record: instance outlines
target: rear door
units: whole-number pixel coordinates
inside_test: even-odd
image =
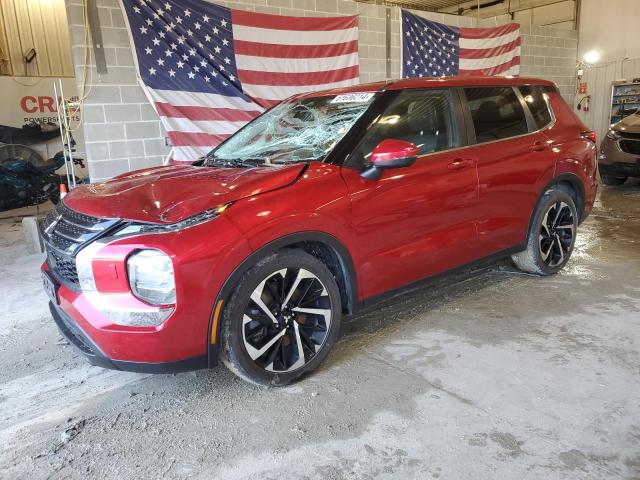
[[[351,199],[354,225],[360,242],[356,253],[363,298],[371,297],[465,263],[475,256],[477,191],[476,160],[465,151],[466,136],[460,127],[463,121],[457,93],[446,89],[430,89],[421,91],[414,90],[399,92],[376,121],[350,156],[342,172]],[[367,180],[359,174],[367,165],[372,151],[379,142],[391,138],[413,142],[419,149],[420,155],[415,164],[410,167],[384,170],[379,180]]]
[[[533,116],[527,107],[528,103],[540,106],[536,92],[526,90],[524,97],[519,90],[510,86],[463,88],[466,108],[465,112],[471,139],[476,145],[469,149],[478,160],[479,194],[478,249],[485,256],[511,248],[524,242],[531,213],[539,194],[540,184],[544,178],[551,178],[553,174],[554,160],[548,137],[544,134],[545,124],[551,124],[550,117],[546,119],[543,111],[539,111],[537,117]],[[543,97],[542,100],[547,114],[550,113]]]

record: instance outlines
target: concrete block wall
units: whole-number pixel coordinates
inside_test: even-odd
[[[573,103],[576,90],[576,70],[578,46],[578,32],[574,30],[569,30],[562,28],[556,28],[521,26],[522,45],[521,50],[521,66],[520,75],[525,76],[533,76],[548,79],[556,83],[563,97],[569,104]],[[492,21],[483,21],[483,25],[492,26]]]
[[[83,126],[85,138],[85,148],[91,180],[105,179],[124,172],[161,164],[168,150],[160,122],[138,83],[131,49],[121,9],[117,0],[97,0],[106,60],[109,74],[97,75],[91,47],[91,59],[87,66],[87,73],[89,93],[83,106]],[[66,0],[67,15],[71,36],[72,54],[78,86],[80,93],[84,61],[84,32],[81,0]]]
[[[169,151],[161,124],[138,83],[128,35],[118,0],[97,0],[102,31],[108,74],[98,76],[92,60],[87,67],[91,91],[85,102],[83,123],[89,171],[92,181],[100,181],[124,172],[161,164]],[[282,15],[309,16],[359,15],[359,50],[361,83],[386,79],[386,7],[345,0],[237,0],[215,2],[231,8]],[[558,83],[564,95],[570,96],[575,89],[572,66],[576,62],[577,32],[523,26],[522,74],[542,76]],[[66,0],[76,78],[80,87],[84,61],[84,36],[81,0]],[[400,8],[390,6],[391,22],[391,79],[400,77]],[[478,26],[474,18],[427,12],[415,12],[432,20],[465,27]],[[496,24],[496,19],[483,19],[479,26],[490,26]]]

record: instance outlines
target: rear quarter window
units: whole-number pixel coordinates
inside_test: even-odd
[[[543,87],[533,85],[535,86],[521,86],[519,89],[530,111],[538,129],[541,129],[548,125],[552,122],[553,117],[548,104]]]
[[[523,107],[512,87],[480,87],[478,88],[468,88],[464,89],[474,126],[477,142],[481,143],[504,139],[528,133],[528,125]]]

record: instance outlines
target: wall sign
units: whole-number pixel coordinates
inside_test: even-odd
[[[32,121],[40,124],[44,124],[49,122],[58,124],[58,120],[54,95],[54,82],[58,79],[51,77],[22,77],[0,76],[0,120],[0,124],[19,128]],[[58,140],[31,146],[46,156],[51,156],[61,149],[61,142]],[[77,89],[74,78],[63,78],[63,84],[64,92],[67,98],[77,98]],[[82,128],[79,128],[72,133],[80,151],[84,150]],[[80,119],[78,113],[72,117],[72,124],[76,125]]]
[[[0,111],[0,125],[19,127],[33,120],[39,123],[52,122],[58,124],[53,87],[56,78],[12,77],[0,77],[0,101],[3,107]],[[67,99],[74,96],[77,100],[75,78],[63,79],[63,85]],[[75,115],[74,121],[79,121],[79,115]]]

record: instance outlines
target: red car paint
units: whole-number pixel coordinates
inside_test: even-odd
[[[155,364],[211,355],[210,339],[220,340],[209,328],[216,299],[224,300],[223,286],[239,269],[248,268],[247,259],[258,258],[261,251],[288,235],[323,235],[341,245],[345,264],[353,265],[353,295],[350,310],[375,297],[482,258],[523,245],[534,208],[545,187],[556,181],[570,181],[580,193],[582,220],[590,213],[597,189],[595,144],[581,135],[587,130],[549,82],[529,78],[454,77],[383,82],[298,96],[300,98],[356,92],[386,92],[399,90],[485,86],[543,85],[554,89],[548,96],[556,121],[542,130],[499,141],[470,145],[430,154],[409,167],[385,170],[378,180],[365,179],[357,169],[321,162],[255,169],[166,166],[133,172],[103,183],[78,187],[63,200],[68,208],[88,215],[167,224],[183,220],[204,210],[233,203],[215,219],[184,230],[116,239],[96,252],[92,263],[97,289],[110,302],[122,308],[152,309],[129,291],[126,262],[130,254],[142,248],[157,248],[172,257],[178,299],[169,318],[158,327],[131,327],[114,324],[93,307],[84,294],[62,285],[58,289],[59,309],[68,315],[110,360]],[[48,264],[41,269],[54,274]]]

